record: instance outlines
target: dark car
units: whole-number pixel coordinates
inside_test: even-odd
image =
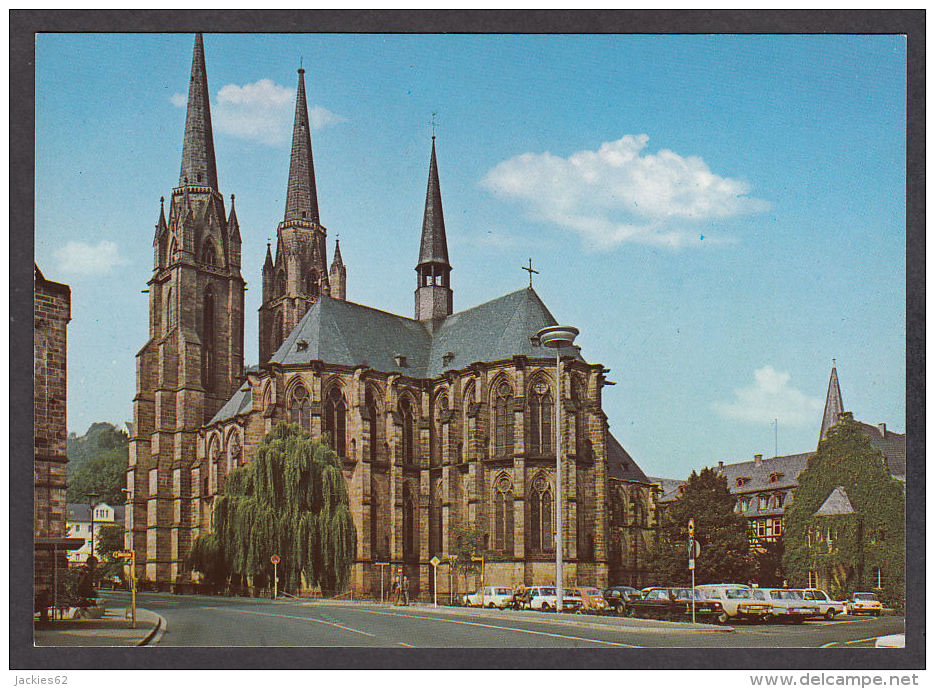
[[[682,607],[675,600],[672,594],[673,589],[658,587],[644,591],[641,598],[629,601],[626,611],[627,616],[660,619],[670,619],[677,615],[677,611]]]
[[[715,621],[723,611],[721,604],[708,598],[698,589],[693,590],[689,587],[671,589],[671,595],[677,607],[676,612],[676,617],[691,619],[692,611],[692,598],[694,598],[694,612],[696,621]]]
[[[642,595],[640,591],[633,587],[625,585],[613,586],[604,591],[604,599],[609,603],[607,604],[619,613],[624,613],[628,607],[629,601],[641,599]]]

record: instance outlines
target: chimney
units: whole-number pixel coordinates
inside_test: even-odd
[[[879,423],[877,426],[881,436],[885,438],[886,428],[886,424],[884,423]]]
[[[761,454],[755,454],[754,456],[755,466],[759,467],[762,463],[763,455]]]
[[[723,469],[724,465],[724,463],[721,459],[719,462],[718,460],[718,469],[719,471]]]

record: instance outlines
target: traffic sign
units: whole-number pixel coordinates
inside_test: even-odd
[[[134,552],[130,551],[113,551],[112,556],[116,558],[119,557],[132,557]]]
[[[695,528],[694,519],[690,518],[688,522],[688,532],[690,537],[693,537],[694,535]]]
[[[277,565],[281,562],[280,557],[276,554],[275,554],[271,556],[270,561],[272,564]]]
[[[688,562],[688,566],[689,570],[694,570],[695,568],[695,560],[694,558],[690,558]]]
[[[434,567],[438,567],[441,562],[441,561],[437,556],[433,556],[430,561],[430,562]]]

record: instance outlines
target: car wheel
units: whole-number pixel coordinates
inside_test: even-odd
[[[716,620],[719,624],[725,624],[729,621],[729,617],[726,612],[722,612],[717,615]]]
[[[826,620],[832,620],[835,614],[835,610],[833,608],[829,608],[826,612],[824,616]]]
[[[550,611],[550,607],[547,603],[543,603],[540,608],[541,611],[548,612]]]

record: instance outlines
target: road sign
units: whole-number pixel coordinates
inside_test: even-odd
[[[697,540],[693,539],[689,539],[688,548],[688,556],[690,559],[694,559],[700,556],[700,544]]]
[[[273,565],[278,565],[281,561],[280,557],[276,554],[275,554],[271,556],[270,561]]]
[[[434,567],[438,567],[441,562],[441,561],[437,556],[433,556],[430,561],[430,562]]]
[[[132,557],[134,552],[130,551],[113,551],[112,556],[116,558],[119,557]]]
[[[694,570],[695,568],[695,560],[694,558],[690,558],[688,562],[688,566],[689,570]]]
[[[695,527],[694,520],[693,518],[690,518],[688,524],[688,532],[690,537],[694,536]]]

